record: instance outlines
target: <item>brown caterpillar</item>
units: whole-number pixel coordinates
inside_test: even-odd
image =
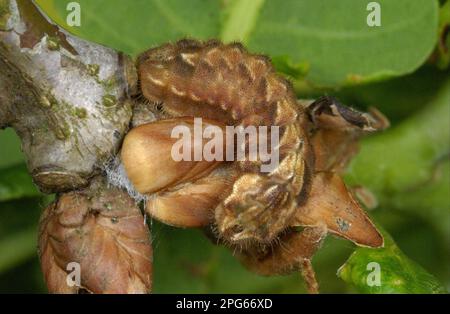
[[[201,117],[222,125],[263,126],[280,126],[279,166],[271,173],[260,173],[259,168],[261,161],[242,161],[231,165],[226,162],[211,168],[208,191],[204,192],[205,183],[202,179],[187,184],[183,179],[153,188],[151,192],[157,192],[148,203],[148,210],[155,217],[172,224],[186,226],[207,225],[213,219],[220,237],[229,242],[243,244],[254,242],[269,243],[284,229],[309,190],[309,183],[313,166],[313,157],[306,132],[305,122],[306,116],[296,104],[296,98],[290,83],[276,73],[267,57],[248,53],[239,43],[226,45],[214,40],[203,42],[191,40],[182,40],[174,44],[167,44],[148,51],[139,57],[138,68],[141,90],[146,100],[161,104],[165,116],[170,118]],[[153,123],[132,130],[125,140],[122,152],[122,157],[128,176],[134,184],[144,172],[155,173],[159,165],[147,170],[145,163],[154,163],[154,159],[137,162],[136,155],[146,155],[135,151],[136,141],[129,139],[146,129],[149,134],[161,126]],[[193,212],[195,217],[187,222],[179,217],[191,217]],[[194,197],[200,195],[195,202],[187,198]],[[171,219],[166,217],[173,217],[175,212],[178,218]],[[140,192],[149,193],[143,187]],[[165,136],[170,136],[168,128]],[[171,163],[167,159],[164,164]]]
[[[359,245],[377,247],[384,245],[382,237],[345,185],[339,174],[357,150],[357,141],[365,133],[387,128],[388,122],[377,110],[362,113],[342,105],[332,97],[323,97],[313,102],[297,101],[290,83],[275,72],[268,58],[248,53],[240,44],[223,44],[214,40],[204,42],[183,40],[149,50],[138,58],[138,71],[141,93],[147,103],[138,102],[132,129],[126,136],[122,147],[121,158],[126,174],[137,191],[146,196],[146,211],[153,217],[167,224],[184,227],[209,227],[204,230],[215,240],[224,243],[235,251],[239,260],[249,269],[263,275],[284,274],[300,270],[310,292],[317,292],[318,288],[311,262],[312,256],[328,233],[348,239]],[[171,154],[176,143],[171,132],[180,125],[190,132],[196,130],[195,118],[204,118],[205,128],[213,127],[221,131],[231,126],[253,127],[274,126],[279,130],[278,144],[270,143],[270,151],[279,151],[279,164],[268,172],[261,171],[264,158],[251,159],[246,155],[243,160],[226,161],[186,160],[176,161]],[[214,150],[234,148],[241,145],[224,141]],[[246,153],[251,150],[251,141],[245,138],[243,145]],[[189,146],[188,155],[195,154],[195,149]],[[262,129],[258,129],[258,143],[261,139]],[[202,138],[198,146],[207,147]],[[273,129],[263,140],[276,133]]]

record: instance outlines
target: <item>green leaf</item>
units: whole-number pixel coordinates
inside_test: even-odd
[[[407,119],[383,133],[367,138],[363,142],[359,153],[350,164],[348,169],[347,182],[353,185],[360,184],[370,189],[379,198],[381,203],[388,201],[391,195],[402,193],[407,198],[410,191],[425,184],[431,179],[438,161],[443,158],[448,158],[450,151],[450,126],[449,122],[450,110],[450,80],[447,80],[437,91],[428,104],[423,104],[423,108]]]
[[[228,3],[225,12],[225,16],[220,37],[224,42],[239,41],[244,42],[248,39],[258,19],[260,11],[264,3],[264,0],[233,0]]]
[[[367,2],[355,0],[328,1],[324,0],[306,1],[290,0],[281,2],[275,1],[267,1],[252,34],[247,43],[251,49],[274,56],[289,54],[294,62],[307,61],[310,65],[310,71],[306,79],[317,85],[333,86],[359,83],[382,79],[411,72],[420,66],[427,58],[434,46],[436,40],[438,1],[405,0],[389,1],[390,0],[379,1],[381,8],[381,27],[368,27],[366,20],[369,13],[366,9]]]
[[[27,197],[33,197],[40,196],[41,194],[33,183],[25,164],[20,164],[8,167],[0,170],[0,201],[4,201],[22,198]]]
[[[26,260],[36,255],[37,239],[36,241],[37,233],[36,228],[29,228],[12,234],[7,237],[0,239],[0,252],[3,254],[0,254],[0,274],[12,268]]]
[[[0,160],[0,168],[2,168],[16,164],[24,161],[24,156],[21,150],[21,146],[20,139],[12,128],[8,128],[4,130],[0,130],[0,146],[2,152],[9,152],[6,154],[2,153]]]
[[[433,275],[429,273],[419,265],[408,258],[396,245],[392,239],[387,233],[383,231],[385,242],[384,248],[377,249],[367,248],[357,248],[347,261],[338,271],[337,275],[342,279],[356,288],[358,292],[365,293],[446,293],[446,291]],[[379,281],[376,280],[379,273]]]
[[[298,80],[303,79],[309,71],[310,66],[307,62],[293,63],[289,56],[278,56],[272,58],[272,62],[278,72],[285,74],[291,78]]]
[[[432,93],[424,92],[417,99],[411,100],[409,104],[414,108],[416,100],[423,101],[421,109],[401,122],[384,133],[367,138],[362,143],[360,151],[350,164],[346,176],[346,180],[349,185],[361,185],[373,192],[381,206],[393,210],[407,211],[416,214],[429,223],[438,231],[442,238],[442,242],[448,245],[450,241],[450,212],[449,208],[450,174],[448,168],[450,153],[450,79],[441,83],[437,78],[428,75],[424,77],[434,82],[434,89],[427,83],[422,86],[408,83],[402,86],[432,89]],[[409,99],[405,93],[391,90],[390,102],[394,106],[396,97],[400,98],[398,104],[407,110],[407,102],[402,105],[403,101]],[[381,88],[379,91],[389,95],[391,89]],[[415,96],[415,91],[410,92]]]
[[[333,86],[352,85],[410,73],[424,63],[434,48],[437,38],[438,16],[438,0],[423,1],[419,0],[380,0],[381,10],[381,27],[371,27],[367,26],[367,3],[356,0],[327,1],[323,0],[285,0],[281,1],[243,0],[224,1],[214,0],[164,0],[133,1],[111,0],[80,0],[81,10],[81,27],[68,27],[65,21],[67,15],[66,6],[69,0],[37,0],[38,4],[59,24],[80,36],[135,55],[155,45],[185,37],[203,39],[215,37],[228,41],[241,40],[254,52],[267,54],[275,58],[287,58],[286,63],[295,64],[307,63],[310,69],[304,81],[313,86]]]
[[[396,125],[401,121],[416,113],[434,100],[437,94],[448,80],[449,74],[439,70],[430,65],[422,67],[417,71],[412,74],[380,82],[365,85],[355,86],[344,88],[336,93],[330,93],[349,106],[356,106],[363,110],[367,110],[368,107],[375,107],[388,117],[392,125]],[[320,96],[316,93],[313,98]]]
[[[397,105],[401,107],[398,111],[407,116],[409,106],[413,114],[383,133],[364,139],[359,153],[350,164],[346,180],[351,185],[362,185],[374,193],[384,211],[380,212],[379,216],[386,217],[387,211],[403,214],[398,221],[404,223],[406,215],[413,215],[421,220],[421,228],[428,228],[428,235],[435,234],[436,245],[446,248],[442,256],[448,256],[448,249],[450,242],[450,205],[449,201],[450,181],[450,127],[449,123],[450,111],[450,80],[441,80],[437,74],[421,71],[419,81],[414,78],[402,79],[392,83],[381,83],[371,97],[371,87],[361,87],[367,92],[358,96],[369,100],[369,104],[374,104],[373,95],[385,93],[385,97],[379,97],[379,103],[393,106]],[[411,235],[411,226],[404,226],[413,243],[419,235]],[[422,83],[425,79],[431,81]],[[433,259],[432,254],[427,259]],[[409,244],[410,248],[415,244]],[[441,269],[441,273],[447,272]]]
[[[154,285],[153,292],[158,293],[276,293],[284,292],[291,293],[304,292],[302,281],[299,274],[281,277],[262,277],[248,271],[239,263],[230,250],[222,246],[218,246],[211,243],[200,230],[174,228],[166,226],[155,221],[151,223],[154,250],[153,279]]]
[[[447,0],[440,9],[439,16],[438,44],[437,45],[437,58],[436,65],[441,69],[446,69],[450,64],[450,1]]]
[[[440,240],[447,249],[450,248],[450,204],[449,200],[450,182],[450,161],[448,158],[437,163],[435,168],[431,175],[430,180],[424,184],[403,193],[397,193],[390,196],[389,201],[389,206],[391,210],[407,211],[415,214],[425,221],[431,224],[438,232],[440,236]]]
[[[0,202],[0,274],[31,258],[36,256],[37,237],[38,223],[40,214],[43,207],[51,201],[52,197],[35,197],[5,202]]]
[[[59,24],[70,31],[88,40],[95,41],[133,55],[140,53],[154,46],[168,41],[172,41],[186,37],[191,37],[200,39],[217,38],[219,33],[220,23],[220,1],[193,0],[188,1],[182,0],[136,0],[132,1],[114,0],[77,0],[81,8],[81,27],[75,26],[71,27],[66,24],[66,17],[70,12],[66,10],[67,4],[73,1],[65,0],[61,1],[47,0],[40,0],[36,2]]]

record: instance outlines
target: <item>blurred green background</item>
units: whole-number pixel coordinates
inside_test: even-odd
[[[346,179],[351,186],[364,186],[376,196],[379,206],[368,212],[383,229],[387,239],[393,238],[395,242],[388,241],[385,249],[375,250],[356,248],[352,243],[329,236],[313,261],[322,292],[405,293],[447,292],[450,287],[450,74],[448,69],[450,38],[446,30],[450,22],[450,1],[394,0],[377,1],[381,8],[381,27],[369,27],[366,22],[368,1],[354,0],[329,1],[288,0],[171,0],[167,1],[149,0],[79,0],[81,11],[81,27],[69,27],[66,22],[68,0],[37,0],[38,4],[54,21],[78,36],[110,46],[134,56],[154,45],[186,37],[203,39],[219,38],[225,41],[241,40],[253,52],[269,54],[278,71],[292,81],[300,98],[314,97],[325,94],[337,96],[345,104],[364,109],[374,105],[390,119],[392,126],[389,130],[365,139],[359,154],[350,165]],[[305,291],[299,274],[266,278],[249,273],[236,261],[228,250],[214,246],[197,230],[176,229],[151,221],[154,251],[154,293],[296,293]],[[19,141],[12,129],[0,130],[0,292],[46,292],[36,253],[37,224],[41,210],[52,200],[52,196],[43,196],[34,187],[27,172]],[[368,272],[365,266],[370,261],[381,263],[382,287],[368,287],[365,282]]]

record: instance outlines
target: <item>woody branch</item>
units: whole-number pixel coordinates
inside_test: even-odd
[[[50,292],[65,293],[76,293],[82,291],[98,293],[146,293],[151,289],[152,253],[149,230],[139,209],[129,195],[108,185],[101,172],[105,162],[117,153],[123,137],[128,129],[132,114],[132,106],[128,96],[135,88],[135,68],[130,58],[114,50],[78,38],[57,27],[29,0],[0,0],[0,129],[12,127],[20,138],[29,171],[40,190],[45,193],[58,193],[55,202],[44,211],[41,219],[39,237],[39,255],[44,276]],[[67,284],[68,267],[72,262],[80,265],[80,281],[74,287]]]

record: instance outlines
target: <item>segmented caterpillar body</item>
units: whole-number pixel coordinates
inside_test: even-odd
[[[261,173],[259,169],[260,161],[247,161],[238,163],[234,170],[237,174],[233,176],[232,185],[227,195],[222,195],[214,209],[214,218],[219,236],[231,243],[245,244],[250,243],[269,243],[285,228],[309,190],[309,182],[313,165],[313,157],[308,140],[306,124],[306,116],[297,105],[296,98],[290,83],[276,73],[267,57],[248,53],[240,44],[223,44],[215,40],[204,42],[189,40],[182,40],[173,44],[167,44],[150,50],[140,56],[138,65],[139,77],[143,96],[150,101],[162,104],[165,115],[171,118],[184,117],[201,117],[227,125],[258,126],[279,126],[279,166],[270,173]]]

